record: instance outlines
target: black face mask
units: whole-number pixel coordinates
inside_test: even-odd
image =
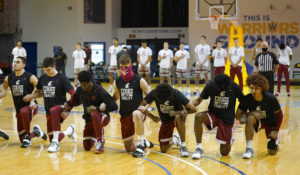
[[[264,52],[267,52],[268,48],[262,48],[263,53]]]
[[[213,49],[216,49],[216,46],[213,46]]]

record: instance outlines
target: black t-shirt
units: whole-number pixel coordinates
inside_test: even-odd
[[[66,93],[73,89],[73,87],[67,77],[60,73],[57,73],[54,77],[50,77],[45,74],[42,75],[39,80],[36,88],[39,90],[42,90],[44,99],[45,111],[46,109],[47,114],[50,114],[50,108],[57,105],[63,105],[66,101]]]
[[[143,99],[143,94],[140,84],[141,77],[135,74],[132,78],[130,82],[126,82],[122,77],[118,77],[116,80],[116,85],[119,90],[120,96],[120,113],[121,117],[125,117],[129,115],[135,110],[136,110],[141,103]]]
[[[87,48],[89,49],[84,49],[85,53],[86,53],[86,57],[84,61],[84,64],[88,64],[88,60],[92,59],[91,58],[91,53],[92,55],[91,49]]]
[[[16,76],[14,71],[9,75],[8,76],[8,83],[10,87],[11,92],[13,99],[15,107],[17,113],[19,113],[19,110],[25,106],[30,104],[30,102],[27,102],[23,101],[23,97],[29,94],[31,94],[34,88],[34,86],[30,83],[30,79],[32,75],[32,74],[28,72],[24,72],[21,76]]]
[[[56,64],[57,66],[61,66],[65,65],[65,61],[67,58],[66,54],[63,52],[57,52],[54,57],[56,58]]]
[[[182,93],[175,89],[173,89],[172,95],[166,101],[162,103],[158,100],[156,92],[156,89],[154,89],[146,96],[144,100],[149,104],[155,101],[161,121],[164,122],[168,122],[174,119],[174,117],[170,117],[168,113],[172,110],[176,111],[180,111],[184,109],[183,107],[184,107],[189,103],[189,99],[186,98]]]
[[[275,127],[276,126],[276,122],[277,116],[274,111],[278,111],[282,109],[281,108],[278,101],[274,95],[268,92],[264,92],[263,90],[263,97],[262,101],[256,101],[253,97],[251,93],[245,96],[244,100],[243,101],[239,106],[238,108],[244,111],[250,112],[255,111],[260,112],[262,116],[261,122],[269,126]]]
[[[204,88],[200,96],[203,99],[208,99],[210,96],[210,102],[208,108],[209,111],[213,113],[223,122],[229,125],[233,125],[234,124],[235,112],[236,98],[238,98],[240,102],[242,101],[244,96],[243,93],[240,88],[237,84],[231,81],[227,90],[223,91],[218,90],[215,86],[214,81],[210,81]]]
[[[92,105],[95,106],[98,111],[101,104],[101,103],[105,103],[106,105],[106,110],[104,111],[109,117],[109,112],[110,112],[114,111],[118,109],[118,107],[116,103],[112,97],[108,94],[106,90],[105,90],[100,86],[98,84],[94,83],[93,88],[90,92],[87,92],[83,91],[82,87],[80,86],[76,89],[76,93],[74,95],[75,100],[77,105],[82,104],[83,104],[84,109],[84,113],[82,117],[87,121],[85,122],[89,122],[91,121],[91,117],[90,114],[87,113],[87,109],[86,108]]]

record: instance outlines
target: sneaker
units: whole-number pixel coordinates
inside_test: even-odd
[[[96,148],[94,152],[96,154],[102,154],[104,151],[104,144],[103,144],[99,141],[97,141],[96,144]]]
[[[77,135],[75,131],[75,125],[74,124],[70,124],[68,128],[66,129],[69,130],[70,129],[71,130],[71,134],[68,135],[68,136],[71,140],[72,138],[75,143],[77,139]]]
[[[173,136],[174,145],[176,146],[180,146],[181,144],[180,136],[179,136],[176,132]],[[174,140],[175,140],[175,141],[174,142]]]
[[[54,141],[53,140],[50,144],[49,149],[48,147],[48,152],[52,153],[60,151],[59,150],[59,143]]]
[[[0,137],[5,138],[3,139],[8,140],[9,138],[9,137],[5,132],[1,131],[0,132]]]
[[[180,156],[183,157],[188,157],[189,155],[189,153],[186,147],[187,146],[181,146],[180,149]]]
[[[290,92],[288,92],[287,95],[289,98],[291,96]]]
[[[133,157],[140,157],[145,155],[144,151],[145,149],[145,147],[144,146],[140,144],[141,145],[138,145],[136,149],[133,153],[133,155],[132,153]]]
[[[33,131],[37,137],[41,137],[43,140],[47,140],[47,136],[46,133],[43,132],[39,126],[40,125],[35,124],[33,128]]]
[[[194,154],[192,155],[192,159],[201,159],[199,158],[204,157],[204,150],[201,148],[199,148],[197,147]]]
[[[190,95],[191,93],[190,88],[187,89],[187,94]]]
[[[280,92],[277,92],[275,95],[277,98],[280,94]]]
[[[246,152],[243,154],[243,158],[246,159],[251,159],[249,158],[253,157],[254,152],[252,148],[246,148]]]
[[[21,146],[22,148],[26,148],[30,146],[31,146],[31,141],[30,134],[28,133],[24,135]]]
[[[151,142],[145,139],[144,141],[144,145],[146,148],[150,148],[154,147],[154,144]]]

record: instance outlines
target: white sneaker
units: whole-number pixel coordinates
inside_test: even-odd
[[[254,152],[252,148],[246,148],[246,152],[243,154],[243,158],[245,159],[249,159],[253,157]]]
[[[190,95],[191,93],[190,88],[187,88],[187,94]]]
[[[72,138],[75,143],[77,140],[77,135],[75,131],[75,125],[74,124],[70,124],[70,126],[66,129],[70,131],[71,131],[69,135],[67,135],[71,140]]]
[[[173,135],[173,141],[175,146],[180,146],[181,144],[180,136],[176,133]]]
[[[189,153],[186,147],[187,146],[181,146],[180,149],[180,156],[183,157],[188,157],[189,155]]]
[[[204,150],[201,148],[197,147],[193,155],[192,154],[192,159],[201,159],[199,158],[204,157]]]
[[[53,140],[50,144],[49,149],[48,147],[48,152],[52,153],[60,151],[59,150],[59,143],[54,141]]]

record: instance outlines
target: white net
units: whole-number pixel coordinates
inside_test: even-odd
[[[211,29],[218,29],[218,24],[221,17],[222,16],[216,16],[218,15],[214,16],[209,16],[210,26],[211,24]]]

